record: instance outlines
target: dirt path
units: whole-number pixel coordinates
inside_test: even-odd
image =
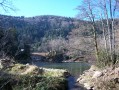
[[[88,90],[86,89],[85,89],[79,85],[76,81],[76,78],[73,76],[71,76],[67,78],[68,82],[69,90]]]

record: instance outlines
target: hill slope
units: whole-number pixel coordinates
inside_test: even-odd
[[[48,37],[52,38],[59,37],[57,36],[65,37],[67,36],[69,32],[71,32],[72,29],[76,29],[80,27],[82,23],[83,24],[86,22],[72,18],[63,17],[57,16],[50,16],[52,15],[48,16],[49,15],[43,16],[39,16],[26,18],[22,16],[20,17],[16,17],[10,16],[0,15],[0,22],[2,27],[6,29],[13,28],[15,28],[18,32],[19,37],[20,41],[22,39],[27,41],[31,41],[27,43],[34,43],[40,41],[42,37],[50,38]]]

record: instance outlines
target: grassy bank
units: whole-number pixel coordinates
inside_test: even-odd
[[[67,90],[67,82],[65,78],[64,73],[68,72],[65,70],[56,69],[52,69],[40,68],[36,66],[30,65],[15,64],[14,66],[6,69],[3,70],[5,71],[1,71],[0,80],[0,90]]]

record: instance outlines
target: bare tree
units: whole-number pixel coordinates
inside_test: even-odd
[[[59,38],[51,40],[50,40],[48,44],[51,49],[51,51],[53,51],[62,52],[65,47],[66,43],[66,40],[63,38],[59,37]]]
[[[105,36],[104,37],[107,42],[108,40],[108,42],[107,48],[107,50],[109,45],[109,52],[110,58],[113,62],[114,64],[116,60],[114,59],[116,59],[115,50],[115,43],[116,45],[115,38],[115,28],[114,21],[117,14],[118,7],[119,1],[117,0],[99,0],[99,3],[98,4],[101,11],[102,12],[103,12],[101,16],[101,18],[106,20],[106,24],[105,25],[104,20],[101,20],[102,24],[103,30],[105,29]]]
[[[103,36],[105,44],[105,49],[108,57],[109,55],[109,58],[106,58],[111,60],[113,64],[116,62],[115,47],[116,42],[115,41],[115,26],[114,22],[116,17],[118,13],[117,14],[119,6],[117,5],[119,5],[119,1],[117,0],[83,0],[83,4],[78,7],[79,13],[80,13],[79,15],[84,17],[86,21],[87,20],[91,22],[91,24],[93,31],[92,30],[93,34],[94,41],[95,47],[95,51],[97,59],[97,60],[99,59],[98,55],[99,57],[99,52],[98,39],[96,38],[99,38],[97,34],[97,24],[100,24],[96,22],[100,21],[101,23],[101,27],[103,28],[99,28],[103,30]]]
[[[97,38],[97,34],[96,21],[95,20],[97,19],[96,14],[97,12],[95,10],[95,3],[97,3],[93,0],[83,0],[83,4],[77,7],[79,8],[76,9],[80,10],[80,12],[79,16],[84,16],[85,19],[90,21],[91,23],[92,30],[93,34],[93,37],[95,46],[95,50],[97,61],[99,57],[98,58],[99,53],[98,46]]]
[[[67,43],[65,39],[61,37],[56,38],[52,39],[51,39],[44,42],[43,41],[40,47],[39,46],[40,51],[51,52],[53,51],[58,52],[63,52],[63,51],[66,47]]]
[[[16,11],[16,8],[13,6],[12,1],[13,0],[0,0],[0,8],[1,8],[6,12],[12,11]]]

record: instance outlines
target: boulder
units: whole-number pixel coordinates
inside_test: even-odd
[[[91,89],[91,87],[89,83],[84,83],[84,87],[88,89],[89,90]]]
[[[95,71],[92,77],[93,78],[97,78],[102,76],[104,74],[100,71]]]
[[[92,65],[88,71],[95,71],[99,69],[99,68],[94,65]]]

